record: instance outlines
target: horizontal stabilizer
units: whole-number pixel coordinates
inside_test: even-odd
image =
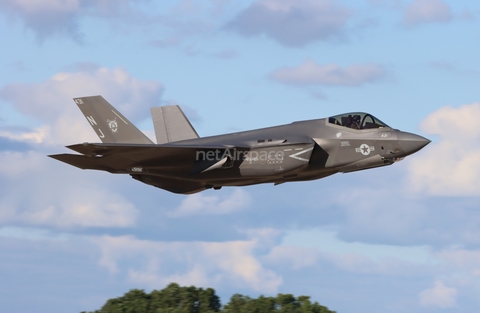
[[[130,168],[134,167],[153,168],[162,168],[165,172],[177,170],[184,166],[189,172],[191,169],[191,161],[196,159],[200,155],[205,155],[210,152],[219,151],[223,151],[226,147],[218,146],[176,146],[132,144],[126,144],[98,143],[94,144],[88,143],[67,146],[68,148],[82,154],[66,154],[50,155],[50,157],[82,169],[91,169],[102,170],[114,173],[123,173],[128,172]],[[203,162],[195,173],[216,168],[215,166],[221,167],[225,161],[221,164],[215,164],[219,161],[215,161],[203,164]]]
[[[101,165],[97,161],[95,157],[88,157],[83,155],[63,154],[58,154],[56,155],[48,155],[50,157],[76,167],[83,169],[102,170],[106,171],[110,171],[110,168]]]
[[[157,142],[157,144],[162,144],[170,142],[199,138],[197,133],[181,109],[178,105],[173,105],[171,106],[164,106],[151,108],[151,112],[154,125]]]
[[[67,146],[67,148],[87,156],[106,156],[115,154],[117,155],[131,153],[140,153],[147,152],[158,151],[159,147],[155,145],[131,144],[99,144],[86,143],[82,144],[78,144]]]

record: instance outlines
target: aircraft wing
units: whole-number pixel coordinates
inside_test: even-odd
[[[189,172],[198,158],[199,153],[203,154],[210,153],[213,155],[222,155],[227,148],[223,145],[197,146],[176,146],[133,144],[87,143],[68,146],[66,147],[82,154],[57,154],[48,156],[55,159],[77,167],[83,169],[87,169],[104,170],[113,173],[126,173],[137,172],[144,168],[157,169],[161,169],[165,172],[184,169],[185,171]],[[207,169],[219,161],[213,159],[210,161],[202,161],[200,171]]]
[[[160,145],[107,143],[85,143],[68,146],[66,147],[81,154],[65,154],[49,155],[53,158],[82,169],[104,170],[113,173],[136,174],[141,173],[147,175],[160,172],[167,176],[174,176],[181,172],[191,176],[221,168],[230,167],[235,164],[240,167],[241,175],[252,176],[262,176],[285,171],[286,172],[308,164],[313,147],[313,143],[297,143],[257,147],[216,145],[176,145],[172,144]]]
[[[191,150],[206,149],[225,149],[226,147],[222,145],[213,145],[205,146],[193,145],[175,146],[155,145],[133,144],[116,144],[94,143],[96,144],[88,143],[78,144],[67,146],[67,148],[87,156],[97,156],[120,155],[128,157],[134,160],[140,161],[146,159],[157,156],[165,156],[173,154],[176,152]]]

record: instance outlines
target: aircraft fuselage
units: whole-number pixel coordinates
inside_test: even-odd
[[[103,143],[99,144],[87,143],[67,146],[82,155],[64,154],[50,156],[83,169],[96,169],[121,174],[129,174],[134,178],[147,184],[176,193],[189,194],[212,188],[219,189],[224,186],[243,186],[264,183],[280,183],[318,179],[340,172],[345,173],[389,165],[420,150],[430,142],[424,137],[392,128],[368,113],[349,113],[321,119],[294,122],[290,124],[254,130],[200,138],[178,106],[161,107],[152,109],[157,140],[160,144],[155,144],[101,97],[97,96],[74,99]]]

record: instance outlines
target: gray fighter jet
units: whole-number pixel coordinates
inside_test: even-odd
[[[101,170],[118,174],[129,174],[135,179],[147,184],[176,193],[191,194],[212,188],[219,189],[224,186],[242,186],[265,183],[280,183],[319,179],[339,172],[344,173],[390,165],[418,151],[428,144],[429,140],[418,135],[393,129],[369,113],[348,113],[321,119],[294,122],[290,124],[222,135],[200,138],[178,105],[151,108],[157,142],[156,145],[101,96],[93,96],[73,99],[103,143],[83,143],[66,147],[81,154],[58,154],[51,157],[82,169]]]

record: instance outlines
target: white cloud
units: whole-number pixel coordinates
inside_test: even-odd
[[[456,108],[449,106],[441,108],[428,116],[422,123],[421,128],[431,134],[436,134],[448,139],[456,138],[460,140],[464,138],[471,139],[480,138],[480,126],[478,122],[477,117],[480,112],[480,103],[473,103]]]
[[[45,139],[49,134],[49,127],[45,125],[38,128],[33,131],[27,132],[16,132],[1,130],[0,128],[0,137],[2,137],[10,139],[10,140],[24,142],[39,143],[43,142]]]
[[[198,264],[192,266],[192,269],[184,273],[166,274],[165,276],[154,273],[151,268],[146,271],[131,269],[128,272],[128,278],[131,282],[144,284],[150,286],[156,287],[160,285],[166,285],[172,282],[176,282],[180,285],[209,286],[218,283],[217,277],[209,277],[204,268]]]
[[[238,230],[238,232],[246,235],[249,240],[255,241],[258,247],[269,247],[274,246],[282,232],[280,230],[272,228],[262,228],[258,229],[254,228],[252,229],[242,229]]]
[[[335,64],[320,65],[311,60],[307,60],[297,67],[286,67],[275,70],[268,76],[272,79],[281,83],[301,86],[310,85],[343,86],[359,86],[368,83],[378,81],[386,76],[385,70],[379,65],[374,64],[362,65],[352,65],[343,68]]]
[[[259,0],[254,2],[246,9],[236,16],[231,22],[227,24],[226,28],[234,30],[245,36],[251,36],[264,34],[272,38],[281,44],[287,46],[300,47],[312,42],[323,40],[329,40],[342,37],[346,23],[351,14],[349,9],[331,0],[287,0],[283,1],[265,0]]]
[[[450,8],[444,1],[440,0],[414,0],[408,7],[405,11],[403,19],[405,24],[409,26],[412,26],[425,23],[440,22],[447,22],[451,20],[453,15]]]
[[[6,13],[9,18],[22,20],[26,27],[34,31],[39,41],[43,41],[48,37],[53,35],[60,34],[70,36],[81,42],[81,33],[78,25],[79,21],[82,16],[91,15],[97,16],[108,15],[113,16],[123,11],[128,11],[130,4],[140,0],[104,0],[100,1],[92,0],[3,0],[0,3],[0,11]]]
[[[454,264],[456,267],[465,271],[470,275],[474,275],[480,271],[480,250],[470,250],[458,248],[452,247],[454,248],[447,248],[437,252],[437,256],[447,262]]]
[[[59,207],[54,205],[46,207],[29,209],[29,211],[20,213],[15,220],[26,222],[32,225],[49,225],[61,227],[127,227],[135,224],[136,210],[133,205],[116,196],[116,199],[110,203],[100,200],[99,197],[104,198],[111,196],[107,193],[99,193],[99,195],[89,196],[87,200],[82,201],[79,199],[73,203],[61,203]]]
[[[290,245],[292,246],[281,245],[272,248],[269,254],[262,259],[270,263],[286,263],[290,265],[292,269],[297,270],[306,267],[310,267],[316,265],[320,260],[319,252],[315,249],[301,247]]]
[[[28,175],[28,173],[33,173],[46,164],[44,156],[32,151],[24,152],[17,152],[5,151],[0,153],[0,174],[5,178],[14,179],[24,175]]]
[[[253,250],[256,246],[256,241],[235,241],[237,242],[213,243],[203,243],[202,245],[210,260],[217,262],[220,268],[229,273],[232,278],[244,280],[250,287],[257,291],[262,291],[268,293],[272,293],[276,291],[283,280],[275,273],[263,267],[257,258],[253,254]]]
[[[0,11],[5,11],[10,18],[15,18],[23,20],[27,28],[33,29],[40,41],[51,35],[58,33],[63,33],[71,35],[78,40],[79,36],[77,21],[78,19],[78,14],[81,9],[81,0],[69,0],[65,1],[59,0],[3,0],[0,5]]]
[[[105,191],[97,192],[90,190],[79,189],[78,191],[88,193],[88,195],[84,195],[84,199],[68,199],[63,198],[56,201],[49,198],[50,202],[59,202],[46,207],[45,200],[40,199],[42,203],[36,206],[25,208],[18,206],[12,206],[11,202],[4,203],[0,202],[0,208],[3,212],[0,215],[0,222],[5,223],[19,223],[40,226],[53,226],[61,228],[84,227],[126,227],[133,226],[136,221],[137,211],[133,205],[124,200],[121,196],[109,193]],[[109,202],[104,199],[115,198],[115,200]]]
[[[129,279],[136,283],[146,284],[154,287],[174,281],[184,284],[194,284],[215,286],[226,283],[250,288],[267,293],[275,293],[283,280],[275,273],[263,267],[254,253],[257,244],[253,241],[205,242],[159,242],[137,239],[131,236],[114,237],[110,236],[103,236],[92,239],[101,248],[102,254],[99,264],[114,272],[119,272],[119,263],[127,260],[134,265],[127,269]]]
[[[159,104],[163,88],[161,83],[153,81],[142,81],[132,76],[124,69],[119,67],[112,69],[98,68],[80,71],[74,73],[62,72],[41,83],[26,84],[22,83],[9,84],[0,89],[0,98],[10,102],[22,113],[48,123],[37,132],[29,132],[22,134],[15,134],[5,133],[2,135],[9,138],[16,137],[23,140],[29,138],[52,144],[64,144],[99,140],[91,129],[74,102],[72,98],[82,96],[101,95],[128,118],[136,122],[148,116],[150,112],[149,108]],[[48,129],[48,136],[44,136]]]
[[[128,0],[1,0],[0,5],[0,13],[5,14],[10,21],[18,21],[34,34],[38,42],[43,42],[48,38],[55,37],[69,37],[79,43],[83,43],[85,38],[88,34],[90,23],[93,19],[96,30],[110,27],[115,32],[124,35],[140,29],[143,33],[154,33],[156,39],[151,41],[152,45],[159,47],[180,46],[190,38],[212,33],[216,28],[215,24],[220,24],[228,5],[228,1],[170,1]],[[191,47],[185,46],[186,54]]]
[[[432,307],[444,309],[454,307],[456,306],[457,291],[455,288],[451,288],[444,285],[442,281],[436,281],[433,287],[425,290],[421,292],[419,296],[420,304],[425,307]]]
[[[464,105],[458,108],[444,107],[432,113],[423,121],[421,126],[424,131],[433,135],[439,135],[439,141],[431,144],[410,161],[407,180],[410,190],[417,192],[425,192],[431,195],[458,196],[465,196],[480,195],[480,168],[477,163],[480,158],[480,125],[477,121],[477,117],[480,116],[480,104],[475,103],[468,105]]]
[[[356,174],[352,173],[347,183],[335,189],[329,198],[331,202],[330,207],[334,207],[341,221],[335,228],[338,232],[336,238],[343,242],[327,240],[328,246],[337,249],[345,248],[355,249],[356,244],[364,253],[371,250],[368,246],[380,252],[379,256],[387,256],[420,263],[429,262],[429,250],[421,247],[430,247],[437,249],[447,245],[455,245],[459,243],[467,247],[476,247],[480,242],[480,230],[478,226],[480,221],[480,213],[477,206],[478,201],[475,197],[463,198],[429,197],[430,193],[422,189],[409,189],[416,178],[411,177],[411,163],[418,161],[418,168],[428,166],[430,162],[435,162],[435,152],[429,157],[423,157],[423,151],[391,167]],[[319,233],[305,231],[303,242],[316,241],[323,243],[327,238]],[[392,184],[386,184],[381,180],[377,179],[381,171],[385,177],[393,178]],[[322,203],[329,200],[323,199]]]
[[[195,194],[186,197],[179,206],[166,214],[167,216],[171,217],[178,218],[196,215],[218,215],[229,214],[243,209],[249,206],[251,200],[250,196],[246,191],[237,188],[228,196],[210,196],[202,194]]]
[[[81,227],[128,227],[136,224],[137,209],[120,195],[110,192],[96,180],[86,179],[81,176],[70,176],[68,171],[73,170],[80,174],[77,169],[71,169],[37,152],[11,152],[7,151],[0,153],[0,184],[2,188],[0,192],[0,223],[18,223],[37,226],[44,225],[62,228]]]

